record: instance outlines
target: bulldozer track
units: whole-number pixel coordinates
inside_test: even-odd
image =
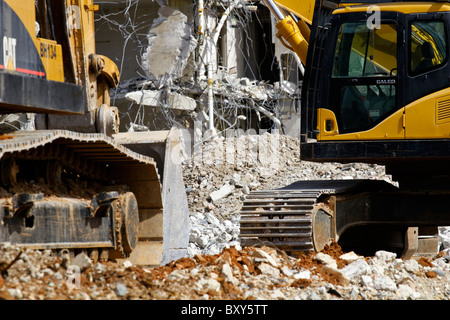
[[[78,156],[82,154],[84,158],[92,161],[118,161],[131,163],[140,162],[154,165],[153,159],[134,152],[115,143],[113,139],[101,134],[80,133],[63,130],[41,130],[37,131],[20,131],[7,134],[0,136],[0,159],[6,155],[16,152],[22,152],[26,151],[31,152],[37,148],[46,146],[53,142],[66,147],[66,153],[59,153],[60,157],[65,155],[66,159],[74,162],[81,159]],[[61,150],[55,150],[54,152],[63,151]],[[44,156],[49,157],[48,153]]]
[[[50,130],[28,132],[22,131],[0,136],[0,154],[1,186],[10,193],[0,201],[0,216],[2,223],[0,227],[0,240],[42,249],[71,250],[87,250],[99,258],[108,256],[107,251],[116,258],[125,257],[135,248],[138,237],[146,235],[136,233],[139,220],[136,200],[130,191],[137,192],[142,188],[148,192],[144,195],[136,194],[144,208],[155,209],[162,208],[161,186],[156,164],[152,158],[135,152],[116,143],[113,139],[100,134],[79,133],[62,130]],[[71,179],[80,184],[77,189],[88,187],[100,189],[87,197],[60,194],[47,197],[46,192],[60,184],[63,190],[67,182],[61,179]],[[37,179],[41,180],[41,185],[35,185]],[[20,192],[15,191],[20,183]]]

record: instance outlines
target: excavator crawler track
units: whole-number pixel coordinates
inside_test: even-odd
[[[353,199],[353,194],[364,190],[369,193],[385,190],[391,190],[391,185],[383,181],[359,180],[313,180],[309,181],[298,181],[283,188],[265,191],[254,191],[249,194],[244,202],[241,210],[240,235],[241,245],[271,245],[290,253],[295,253],[309,251],[319,251],[332,241],[338,241],[339,230],[345,229],[346,225],[353,225],[353,221],[347,220],[345,216],[340,220],[342,228],[339,228],[337,220],[337,204],[339,200]]]
[[[312,218],[313,210],[320,192],[313,190],[307,190],[283,189],[281,190],[257,191],[252,192],[245,200],[241,211],[240,230],[241,245],[245,246],[270,244],[275,246],[280,249],[291,252],[313,250],[312,227]]]
[[[240,234],[241,245],[273,245],[282,250],[292,253],[314,250],[319,251],[327,244],[336,239],[335,210],[333,199],[334,195],[352,191],[359,188],[368,182],[363,180],[336,180],[332,181],[322,180],[314,180],[310,181],[298,181],[283,188],[264,191],[253,191],[246,198],[241,209]]]
[[[333,241],[338,242],[343,248],[364,254],[373,254],[378,250],[387,250],[395,252],[400,256],[408,258],[415,254],[435,254],[437,249],[434,232],[439,225],[448,225],[450,219],[445,209],[448,202],[448,191],[434,192],[420,192],[402,189],[382,180],[313,180],[309,181],[298,181],[286,187],[274,190],[251,192],[243,203],[241,211],[240,236],[241,245],[246,246],[271,245],[292,254],[307,251],[320,251]],[[433,236],[427,240],[426,234]]]

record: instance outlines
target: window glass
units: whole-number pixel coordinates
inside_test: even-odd
[[[422,73],[430,70],[444,63],[447,57],[446,37],[445,26],[442,21],[416,21],[411,24],[410,47],[410,72],[414,74]]]
[[[390,114],[395,109],[396,101],[395,97],[396,93],[395,85],[367,85],[343,86],[341,90],[341,99],[340,104],[341,108],[340,113],[342,119],[343,129],[347,131],[350,130],[364,129],[384,118],[386,114]]]
[[[333,70],[332,77],[357,77],[386,76],[395,75],[397,70],[397,26],[394,24],[381,24],[379,28],[369,28],[365,22],[360,22],[356,23],[345,23],[341,25],[334,57]]]

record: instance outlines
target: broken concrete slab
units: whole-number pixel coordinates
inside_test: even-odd
[[[171,109],[183,110],[187,110],[192,111],[196,109],[196,101],[193,99],[175,92],[165,92],[157,90],[141,90],[141,91],[128,92],[125,96],[128,100],[135,102],[140,105],[158,107],[167,107]],[[165,94],[165,97],[161,96]]]
[[[210,195],[211,200],[214,202],[226,197],[232,193],[235,188],[234,186],[229,184],[230,183],[225,183],[220,189],[213,192]]]
[[[279,267],[278,264],[275,259],[271,255],[267,253],[264,250],[257,248],[256,247],[253,253],[253,256],[256,257],[262,258],[267,260],[268,263],[274,267],[277,268]]]

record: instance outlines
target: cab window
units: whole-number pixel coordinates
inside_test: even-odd
[[[342,24],[339,32],[338,41],[334,57],[333,72],[333,77],[356,77],[387,76],[396,74],[397,68],[397,28],[395,24],[381,24],[379,28],[369,28],[365,22],[347,23]]]
[[[416,21],[411,23],[410,34],[410,74],[415,75],[420,74],[439,67],[444,64],[447,58],[447,51],[445,26],[443,21]]]

